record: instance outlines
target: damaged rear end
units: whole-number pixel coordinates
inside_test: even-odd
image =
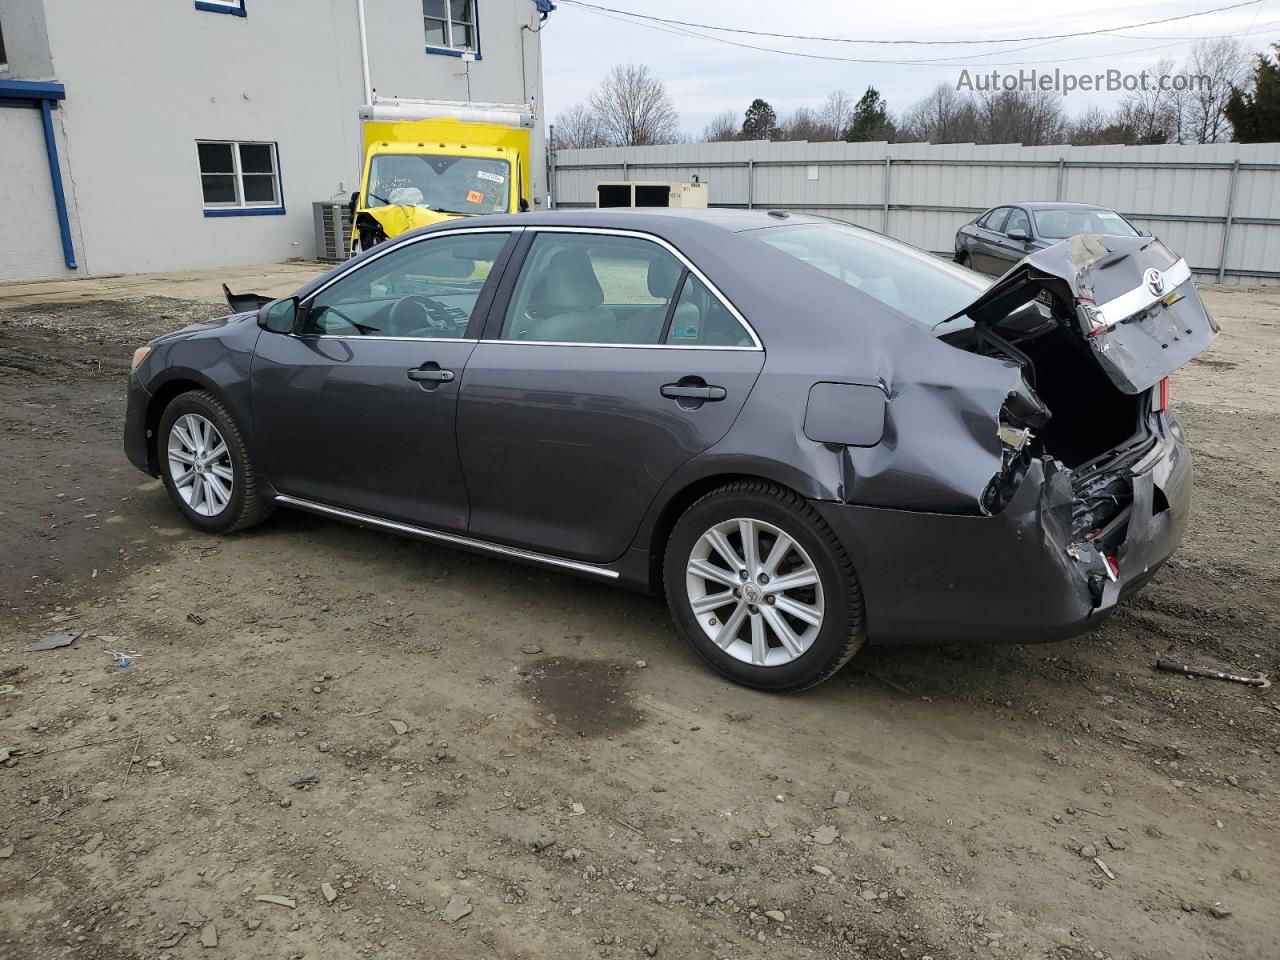
[[[967,317],[973,323],[940,335],[945,342],[970,352],[1016,364],[1022,379],[1005,397],[995,427],[1000,447],[1000,465],[981,496],[980,510],[988,516],[1033,511],[1044,548],[1079,598],[1086,621],[1147,581],[1180,542],[1190,504],[1190,457],[1181,429],[1168,410],[1169,376],[1211,345],[1219,330],[1195,290],[1187,263],[1153,238],[1121,238],[1081,235],[1028,257],[950,320]]]

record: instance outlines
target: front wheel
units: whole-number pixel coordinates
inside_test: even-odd
[[[740,481],[715,490],[692,505],[676,523],[664,556],[664,582],[669,605],[681,633],[712,667],[739,683],[760,689],[789,692],[813,686],[831,677],[855,654],[865,640],[863,600],[849,555],[821,517],[796,493],[761,481]]]
[[[262,521],[272,512],[272,504],[260,496],[258,482],[239,428],[223,403],[210,391],[195,391],[179,395],[163,410],[157,435],[157,453],[165,486],[174,503],[192,525],[211,533],[226,533],[246,528]]]

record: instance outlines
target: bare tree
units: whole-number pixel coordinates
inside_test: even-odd
[[[576,103],[557,115],[553,120],[554,131],[553,148],[558,149],[568,149],[598,147],[609,145],[609,139],[602,127],[598,116],[587,106],[581,103]]]
[[[725,111],[714,116],[704,129],[701,140],[705,142],[715,142],[730,141],[738,139],[741,131],[740,124],[735,111]]]
[[[1073,145],[1097,145],[1132,144],[1136,142],[1136,134],[1134,130],[1120,121],[1114,113],[1107,112],[1094,105],[1080,115],[1067,121],[1065,132],[1067,141]]]
[[[822,125],[834,133],[831,139],[842,139],[852,123],[856,104],[856,100],[843,89],[838,89],[828,94],[826,99],[818,114]]]
[[[1062,111],[1061,97],[1051,91],[1013,89],[978,94],[975,102],[978,124],[976,143],[1020,143],[1029,147],[1064,142],[1066,138],[1066,121]]]
[[[1231,134],[1231,126],[1225,115],[1225,108],[1233,87],[1241,83],[1249,69],[1249,56],[1241,42],[1229,37],[1201,40],[1192,47],[1185,71],[1193,85],[1186,91],[1184,107],[1184,132],[1187,142],[1212,143],[1227,140]]]
[[[778,139],[791,141],[804,140],[816,142],[836,140],[835,131],[824,123],[819,113],[807,107],[801,106],[779,123]]]
[[[928,95],[908,108],[902,117],[898,135],[899,141],[921,141],[935,143],[948,143],[974,141],[977,136],[977,111],[972,97],[960,95],[950,84],[942,83]]]
[[[1176,67],[1172,58],[1166,57],[1160,59],[1147,70],[1147,81],[1142,87],[1128,93],[1122,101],[1117,112],[1118,121],[1134,128],[1137,144],[1159,144],[1177,141],[1182,121],[1181,112],[1181,99],[1171,85],[1159,83],[1161,77],[1174,75]]]
[[[671,142],[678,136],[679,116],[663,83],[643,64],[619,64],[614,67],[588,99],[588,105],[597,118],[610,143],[621,146],[646,145]]]

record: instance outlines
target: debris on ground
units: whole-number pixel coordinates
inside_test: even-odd
[[[540,837],[530,841],[529,845],[531,850],[536,853],[540,853],[555,845],[556,842],[554,838]]]
[[[202,946],[206,948],[212,948],[218,946],[218,938],[216,928],[214,923],[210,922],[202,928],[200,936]]]
[[[1165,659],[1158,659],[1155,664],[1156,670],[1179,673],[1184,675],[1219,680],[1241,684],[1261,689],[1267,689],[1271,687],[1271,681],[1260,673],[1248,674],[1240,674],[1214,669],[1189,665],[1176,661]]]
[[[307,773],[290,783],[291,787],[300,789],[317,784],[321,781],[317,773]]]
[[[327,903],[333,903],[337,898],[338,894],[335,888],[328,882],[323,882],[320,889]]]
[[[470,914],[473,910],[469,897],[459,894],[454,894],[442,912],[442,919],[447,923],[454,923]]]
[[[527,655],[535,655],[541,653],[543,649],[538,643],[527,643],[521,646],[521,652]]]
[[[292,898],[271,894],[265,894],[255,896],[255,901],[273,904],[286,907],[290,909],[296,908],[296,900]]]
[[[38,641],[28,644],[23,647],[24,652],[41,652],[70,646],[75,640],[83,634],[84,630],[64,630],[43,636]]]
[[[405,735],[408,731],[408,725],[404,721],[392,719],[388,721],[394,732],[398,735]]]

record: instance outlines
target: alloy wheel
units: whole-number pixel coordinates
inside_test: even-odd
[[[168,465],[174,488],[189,508],[201,516],[212,517],[219,515],[230,502],[234,487],[234,474],[229,450],[222,436],[212,422],[199,414],[185,414],[174,421],[169,434],[167,446]]]
[[[686,567],[686,589],[691,609],[703,632],[725,653],[748,664],[767,667],[780,666],[794,661],[808,650],[821,630],[825,609],[821,579],[814,563],[800,544],[778,526],[756,519],[736,518],[715,524],[696,541]]]

